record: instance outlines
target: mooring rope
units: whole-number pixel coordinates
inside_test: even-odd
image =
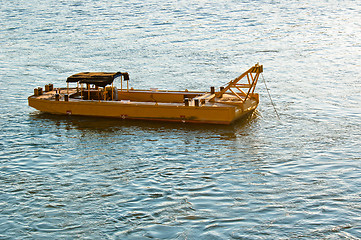
[[[269,97],[272,105],[277,116],[280,121],[280,119],[279,115],[276,109],[272,99],[268,88],[264,77],[263,74],[261,74],[263,79],[263,81],[264,83]]]

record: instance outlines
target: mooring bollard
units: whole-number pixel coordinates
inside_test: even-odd
[[[194,103],[196,107],[199,107],[199,99],[194,99]]]
[[[220,87],[220,92],[224,90],[224,87]],[[223,94],[218,97],[222,98]]]
[[[213,86],[209,89],[211,89],[211,94],[214,94],[215,92],[215,87]]]
[[[187,98],[184,99],[185,106],[189,106],[189,99]]]

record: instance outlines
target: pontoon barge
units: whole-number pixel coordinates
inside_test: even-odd
[[[28,102],[30,106],[40,111],[55,114],[103,117],[110,117],[124,119],[133,119],[167,121],[198,123],[229,124],[242,117],[251,113],[257,108],[259,101],[259,95],[254,92],[259,76],[263,71],[263,65],[256,64],[243,74],[231,81],[225,86],[216,91],[214,87],[211,87],[210,92],[182,91],[173,91],[153,89],[147,90],[140,90],[129,88],[129,75],[125,72],[85,72],[76,74],[67,78],[67,88],[54,88],[52,84],[45,85],[44,91],[40,87],[34,89],[34,95],[28,97]],[[116,88],[114,84],[114,79],[120,79],[120,88]],[[78,84],[70,89],[69,84]],[[243,78],[245,83],[239,83]]]

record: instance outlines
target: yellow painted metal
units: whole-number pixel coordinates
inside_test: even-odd
[[[127,81],[127,88],[125,92],[122,85],[118,92],[114,92],[116,88],[112,85],[101,89],[97,88],[90,88],[89,84],[85,90],[88,94],[84,96],[82,83],[80,93],[78,88],[70,88],[67,86],[68,101],[64,101],[61,96],[59,101],[55,101],[55,91],[50,91],[40,95],[36,94],[28,98],[29,106],[44,112],[55,114],[61,114],[102,117],[110,117],[126,119],[136,119],[187,122],[202,123],[229,124],[239,118],[252,112],[257,108],[259,101],[259,95],[254,91],[258,78],[259,74],[263,71],[262,66],[257,64],[237,78],[232,81],[222,90],[213,94],[208,92],[176,91],[170,91],[153,89],[149,90],[139,90],[129,89],[129,81]],[[237,82],[247,76],[247,84],[241,84]],[[245,92],[241,88],[245,88],[249,90]],[[185,99],[188,99],[185,105]]]
[[[87,84],[88,94],[88,101],[90,98],[90,84]]]
[[[112,82],[111,89],[111,99],[113,102],[114,98],[114,86]]]
[[[230,91],[240,100],[244,102],[245,102],[250,95],[250,93],[253,93],[255,89],[259,76],[263,71],[263,65],[259,65],[258,63],[242,74],[240,76],[229,82],[227,86],[221,91],[216,94],[214,98],[211,100],[215,102],[216,98],[219,98],[228,91]],[[239,84],[237,83],[245,77],[247,77],[248,83],[249,84]],[[239,88],[248,88],[248,90],[247,94]],[[234,89],[238,89],[238,93],[234,90]]]

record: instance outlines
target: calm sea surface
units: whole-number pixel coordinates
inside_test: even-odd
[[[361,6],[359,1],[314,0],[298,1],[246,0],[184,1],[48,0],[1,0],[0,8],[0,239],[299,239],[361,239]],[[262,78],[257,89],[261,96],[259,108],[250,119],[228,126],[197,125],[122,121],[123,120],[54,116],[41,113],[27,106],[27,97],[33,93],[33,88],[52,82],[57,87],[65,86],[66,76],[83,71],[128,71],[133,88],[208,90],[210,86],[220,86],[236,77],[259,61],[264,65],[264,77],[280,118],[276,115]]]

